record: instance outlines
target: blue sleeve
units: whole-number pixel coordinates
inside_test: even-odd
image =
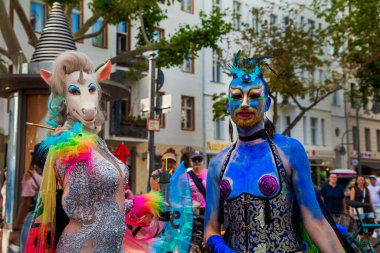
[[[209,237],[206,243],[206,247],[207,253],[236,253],[236,252],[229,248],[226,244],[224,240],[221,236],[217,235],[214,235]]]

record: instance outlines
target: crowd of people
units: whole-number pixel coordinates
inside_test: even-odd
[[[143,195],[126,194],[129,172],[128,167],[111,153],[105,142],[97,135],[104,121],[104,117],[100,109],[101,89],[99,82],[107,78],[111,70],[111,62],[106,63],[94,73],[92,63],[88,56],[80,52],[68,51],[59,55],[54,64],[53,71],[41,70],[41,75],[52,91],[49,101],[48,124],[57,129],[40,144],[39,150],[47,152],[45,163],[42,180],[39,176],[40,165],[32,164],[24,177],[23,186],[23,210],[19,211],[10,240],[15,245],[21,237],[21,246],[26,244],[27,252],[71,252],[117,252],[121,253],[148,252],[160,240],[155,240],[171,226],[175,229],[173,236],[179,236],[182,244],[189,245],[187,252],[239,253],[244,252],[301,252],[310,249],[333,253],[352,252],[344,243],[319,202],[312,182],[308,157],[301,143],[293,138],[277,134],[273,124],[266,116],[271,104],[269,87],[263,75],[261,62],[267,57],[250,58],[237,52],[230,69],[232,80],[229,86],[226,107],[231,118],[230,137],[234,137],[232,124],[235,124],[238,139],[229,147],[212,158],[206,170],[205,165],[205,154],[200,150],[189,147],[184,149],[180,159],[172,147],[162,154],[160,166],[149,176],[151,192]],[[169,187],[178,176],[177,171],[181,172],[181,183],[188,185],[186,189],[180,187],[174,190],[188,192],[193,217],[190,223],[176,223],[174,219],[181,219],[187,215],[187,209],[180,209],[184,202],[176,203],[175,211],[164,209],[174,196]],[[342,192],[332,174],[321,194],[326,204],[336,219],[345,209]],[[357,184],[351,191],[350,198],[371,203],[371,193],[365,185],[363,177],[357,177]],[[365,210],[366,219],[376,218],[373,205],[371,210]],[[26,241],[19,233],[23,226],[30,229]],[[32,221],[28,221],[33,204],[34,213]],[[163,240],[175,240],[175,238],[162,236]],[[192,235],[183,236],[191,230]]]

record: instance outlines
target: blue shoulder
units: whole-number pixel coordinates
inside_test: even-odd
[[[227,148],[223,150],[214,156],[211,160],[209,164],[208,171],[210,176],[219,178],[220,171],[222,167],[224,161],[227,155],[227,154],[232,147],[232,145]]]
[[[275,134],[274,137],[274,143],[279,147],[286,157],[290,163],[293,169],[294,168],[298,167],[299,164],[302,163],[308,162],[308,158],[304,147],[302,143],[298,140],[294,138],[286,136],[279,134]]]

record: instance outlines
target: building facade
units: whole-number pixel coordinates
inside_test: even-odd
[[[156,154],[159,158],[167,148],[172,147],[177,151],[179,161],[182,148],[189,146],[204,150],[208,159],[230,145],[228,134],[228,116],[224,120],[212,121],[212,95],[227,91],[230,79],[221,65],[217,55],[213,50],[207,48],[201,50],[198,57],[185,59],[181,67],[162,69],[165,77],[164,86],[159,90],[160,95],[171,95],[171,111],[161,117],[161,130],[155,134]],[[129,164],[131,168],[130,182],[132,190],[138,193],[146,191],[148,179],[148,135],[141,104],[141,100],[149,97],[148,76],[136,81],[123,79],[128,66],[121,64],[114,64],[110,80],[115,80],[128,87],[130,94],[122,100],[109,102],[104,105],[107,117],[106,123],[102,134],[112,151],[123,142],[130,150]],[[352,128],[351,116],[347,117],[343,90],[339,91],[324,100],[305,114],[302,119],[292,130],[290,135],[303,143],[310,160],[314,183],[319,185],[324,181],[328,171],[337,168],[347,168],[351,151],[342,154],[341,147],[351,142],[346,140],[347,130]],[[199,24],[198,12],[202,11],[209,12],[214,7],[239,14],[227,18],[237,27],[243,22],[253,22],[250,8],[257,8],[271,4],[276,4],[276,1],[262,0],[258,1],[242,0],[215,0],[211,1],[191,0],[184,0],[180,2],[175,1],[167,10],[168,19],[164,20],[155,30],[154,39],[158,40],[175,32],[179,25],[188,24]],[[76,43],[78,50],[88,54],[97,66],[121,52],[134,49],[139,25],[133,22],[121,22],[115,26],[107,25],[103,32],[95,38],[85,39]],[[48,7],[40,0],[19,0],[25,12],[29,17],[38,36],[41,32],[49,12]],[[5,0],[8,11],[13,17],[13,25],[27,59],[31,59],[34,49],[30,45],[12,5],[12,1]],[[0,99],[1,112],[0,131],[0,160],[3,166],[5,159],[1,154],[5,153],[8,129],[7,99]],[[286,127],[299,113],[299,108],[291,104],[280,108],[276,132],[282,132]],[[77,31],[92,14],[87,5],[89,1],[83,1],[81,5],[75,8],[72,15],[72,31]],[[219,43],[221,47],[230,50],[231,55],[239,48],[233,42],[238,34],[234,31]],[[306,8],[299,18],[309,22],[323,25],[322,21],[318,20],[307,7]],[[379,145],[374,141],[380,134],[379,130],[371,127],[369,136],[373,137],[370,151],[376,153]],[[372,118],[363,115],[363,126],[367,124],[372,125]],[[311,1],[289,1],[293,4],[308,6]],[[281,22],[286,14],[279,12],[273,22]],[[92,31],[96,32],[102,25],[102,19],[93,26]],[[0,36],[0,44],[4,46],[4,40]],[[13,67],[13,73],[18,70]],[[306,98],[303,103],[308,103]]]

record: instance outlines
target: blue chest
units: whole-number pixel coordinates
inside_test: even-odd
[[[244,193],[247,193],[257,197],[271,198],[279,193],[281,189],[281,185],[280,178],[273,155],[267,142],[265,142],[258,144],[248,144],[240,145],[233,153],[224,174],[223,179],[230,181],[231,188],[231,192],[227,198],[227,200],[233,199]]]

